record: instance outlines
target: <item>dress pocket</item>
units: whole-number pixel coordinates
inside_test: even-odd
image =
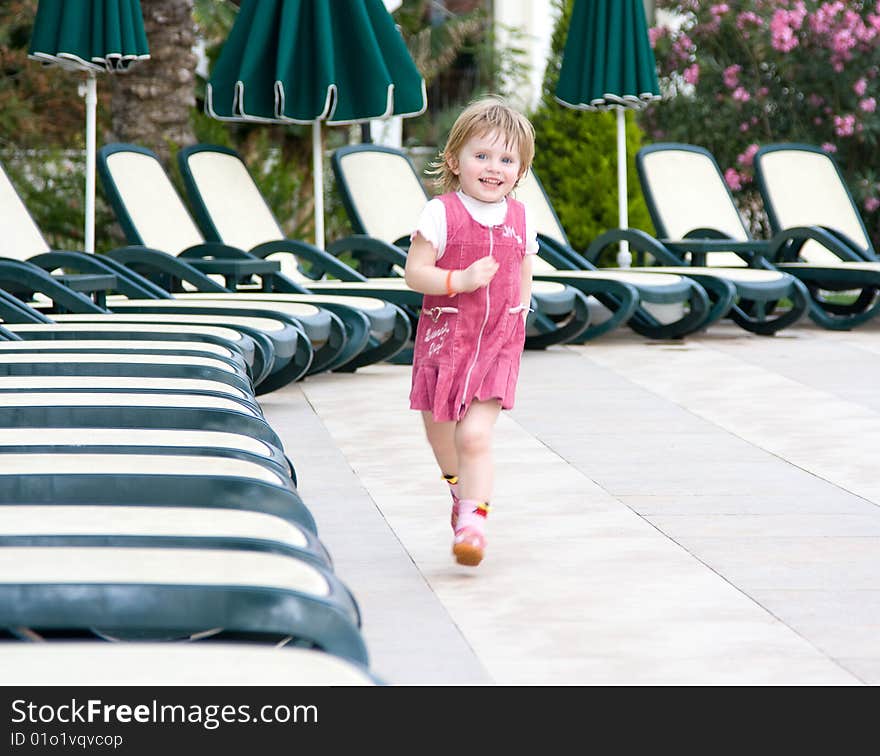
[[[451,358],[452,344],[454,336],[455,320],[458,314],[458,307],[438,306],[431,308],[422,308],[421,313],[422,317],[416,345],[417,356],[432,362],[444,363]]]

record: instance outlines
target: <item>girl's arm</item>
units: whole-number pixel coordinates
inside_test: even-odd
[[[533,254],[528,254],[524,256],[521,268],[521,296],[520,301],[523,306],[523,318],[527,318],[530,307],[532,282]]]
[[[434,295],[448,294],[450,290],[454,293],[470,292],[488,284],[498,269],[498,262],[489,256],[478,259],[466,269],[450,271],[437,267],[434,246],[420,235],[416,235],[408,251],[405,269],[405,281],[410,288],[423,294]]]

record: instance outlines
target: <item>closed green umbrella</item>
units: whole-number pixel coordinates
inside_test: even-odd
[[[85,198],[84,245],[87,252],[94,252],[95,153],[96,149],[96,111],[97,107],[96,76],[98,72],[115,73],[125,71],[135,62],[150,58],[139,0],[40,0],[34,24],[29,50],[29,57],[47,64],[56,64],[69,69],[84,71],[87,75],[86,86],[86,183]]]
[[[613,109],[617,111],[617,154],[619,225],[624,228],[628,226],[625,126],[624,109],[640,109],[660,97],[655,58],[648,37],[643,0],[574,0],[569,30],[565,45],[556,93],[557,102],[567,107],[597,111]],[[624,241],[618,261],[624,266],[629,264],[630,254]]]
[[[425,85],[390,14],[381,0],[243,0],[234,25],[209,78],[205,108],[212,117],[228,120],[313,124],[313,154],[315,185],[315,245],[323,247],[323,186],[320,123],[349,124],[394,116],[417,116],[426,109]]]

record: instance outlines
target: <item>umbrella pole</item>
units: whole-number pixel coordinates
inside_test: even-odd
[[[319,249],[324,249],[324,218],[323,195],[323,163],[321,129],[320,121],[315,121],[313,125],[313,180],[314,202],[315,244]]]
[[[617,106],[617,161],[619,228],[628,228],[627,175],[625,121],[625,109]],[[620,247],[617,257],[619,266],[625,268],[630,267],[632,260],[632,256],[629,250],[628,241],[620,241]]]
[[[84,248],[86,253],[93,253],[95,249],[95,235],[94,231],[95,219],[95,172],[96,144],[96,114],[97,108],[96,77],[94,72],[89,72],[86,84],[86,94],[85,98],[86,112],[86,160],[84,218]]]

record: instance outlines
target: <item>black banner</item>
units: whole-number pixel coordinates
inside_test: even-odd
[[[368,745],[390,750],[418,751],[466,736],[470,744],[487,740],[495,743],[513,733],[550,731],[556,738],[583,719],[584,691],[575,689],[501,688],[490,686],[456,687],[207,687],[185,686],[153,687],[52,687],[0,688],[0,754],[77,753],[161,756],[195,752],[187,749],[218,749],[218,753],[248,753],[248,749],[263,748],[262,753],[291,753],[304,747],[315,747],[332,754],[337,747],[364,750]]]

